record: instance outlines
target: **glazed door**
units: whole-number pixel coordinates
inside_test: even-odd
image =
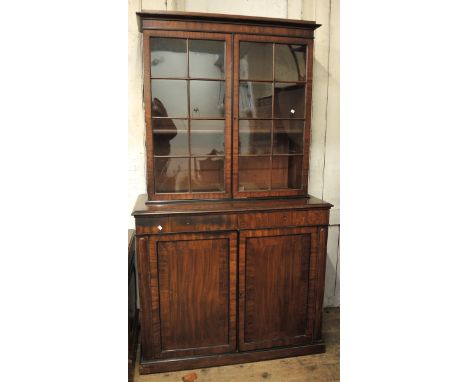
[[[231,39],[231,34],[149,30],[144,30],[145,100],[148,198],[152,200],[213,198],[226,198],[231,196]]]
[[[151,310],[151,332],[152,340],[148,342],[153,345],[147,352],[155,358],[170,358],[187,356],[217,354],[235,350],[236,338],[236,301],[237,233],[210,233],[163,235],[149,238],[149,292],[151,299],[149,306]]]
[[[280,346],[308,344],[313,341],[316,310],[316,288],[318,280],[318,229],[314,227],[287,228],[268,230],[249,230],[240,232],[239,270],[239,350],[263,349]]]
[[[311,113],[312,71],[312,56],[313,44],[311,40],[294,38],[250,35],[234,35],[233,132],[233,194],[235,198],[274,196],[303,195],[307,193],[308,159]]]

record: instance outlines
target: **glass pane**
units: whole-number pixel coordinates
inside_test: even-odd
[[[258,190],[265,190],[269,189],[270,181],[270,156],[260,157],[256,156],[254,157],[239,157],[239,191]]]
[[[155,158],[154,164],[155,186],[156,192],[161,193],[188,192],[189,188],[189,183],[188,179],[189,173],[189,158],[169,158]]]
[[[197,192],[206,191],[224,191],[224,157],[195,157],[191,158],[192,162],[191,172],[192,180],[191,178],[192,191],[199,191]]]
[[[304,118],[305,100],[305,86],[303,83],[302,85],[290,83],[275,83],[275,118]]]
[[[191,120],[191,155],[223,155],[225,151],[224,140],[225,131],[224,130],[224,120]]]
[[[207,117],[224,118],[224,106],[225,86],[224,81],[190,81],[190,103],[191,117],[198,118]]]
[[[295,45],[275,44],[275,79],[282,81],[306,81],[306,57],[307,45]]]
[[[285,156],[273,156],[272,161],[272,189],[297,189],[301,188],[302,168],[303,155],[293,156]]]
[[[239,82],[239,114],[240,118],[272,118],[272,83]]]
[[[225,41],[197,40],[189,40],[189,76],[192,78],[196,77],[201,78],[209,78],[224,79],[225,46]]]
[[[153,145],[154,155],[159,156],[189,156],[188,143],[188,121],[175,119],[163,118],[165,119],[152,119],[153,141]]]
[[[273,76],[272,74],[273,66],[273,43],[267,43],[245,42],[240,42],[240,56],[239,69],[240,79],[267,80],[272,80]]]
[[[295,120],[276,120],[275,122],[273,134],[273,153],[280,154],[302,154],[303,148],[304,122]]]
[[[152,117],[188,117],[187,100],[187,81],[183,80],[152,80]]]
[[[271,146],[271,134],[272,120],[241,120],[239,123],[239,154],[270,154]]]
[[[151,61],[151,77],[180,77],[184,78],[187,77],[187,39],[151,37],[150,39]]]

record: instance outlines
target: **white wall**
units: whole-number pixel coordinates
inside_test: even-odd
[[[174,10],[213,13],[236,14],[258,16],[314,20],[323,25],[316,32],[314,61],[312,134],[309,182],[309,193],[334,204],[331,213],[327,254],[327,267],[325,283],[325,306],[339,306],[339,270],[340,195],[339,178],[339,82],[339,0],[238,0],[234,1],[204,0],[129,0],[129,35],[128,39],[129,51],[129,153],[129,182],[128,195],[129,215],[132,210],[137,194],[146,193],[145,170],[144,121],[142,91],[141,35],[139,34],[135,12],[142,10]],[[129,227],[134,227],[134,219],[129,216]]]

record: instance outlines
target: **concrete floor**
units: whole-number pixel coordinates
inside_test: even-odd
[[[194,371],[197,375],[196,382],[228,382],[235,381],[246,382],[259,381],[278,382],[282,381],[301,382],[332,382],[339,381],[340,329],[339,308],[325,308],[324,312],[323,335],[327,349],[326,353],[313,355],[234,365],[157,374],[139,375],[137,362],[134,378],[134,382],[163,382],[182,381],[182,377]]]

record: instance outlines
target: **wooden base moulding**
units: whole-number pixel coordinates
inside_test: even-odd
[[[140,374],[147,374],[190,369],[210,367],[261,361],[312,354],[325,353],[325,345],[322,340],[313,344],[304,346],[277,348],[265,350],[261,350],[245,352],[239,352],[207,356],[193,357],[187,358],[163,359],[155,361],[146,361],[140,358],[140,366],[139,368]]]

